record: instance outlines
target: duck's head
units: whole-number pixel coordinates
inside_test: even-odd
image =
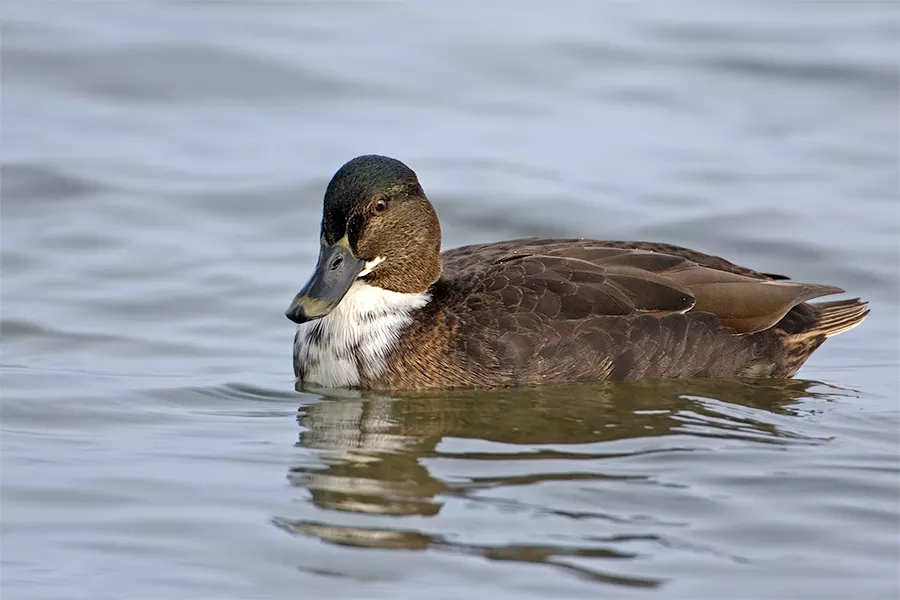
[[[440,277],[441,269],[440,249],[441,233],[437,215],[422,189],[414,172],[400,161],[384,156],[368,155],[358,157],[344,164],[333,176],[325,192],[318,263],[310,280],[296,296],[286,313],[287,318],[299,324],[325,316],[334,309],[357,280],[393,292],[415,294],[423,292]]]

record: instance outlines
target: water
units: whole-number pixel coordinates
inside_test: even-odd
[[[897,5],[888,1],[630,3],[476,7],[428,4],[64,3],[31,0],[7,5],[2,32],[2,586],[4,599],[197,598],[563,598],[900,598],[898,265],[900,160]],[[531,235],[661,240],[720,254],[754,268],[840,286],[871,301],[872,315],[862,327],[827,342],[792,382],[661,382],[496,392],[390,396],[295,390],[290,371],[292,327],[282,313],[315,264],[321,196],[328,178],[347,158],[373,152],[396,156],[415,169],[442,218],[445,246]]]

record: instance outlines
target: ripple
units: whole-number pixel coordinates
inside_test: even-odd
[[[780,61],[757,59],[746,57],[724,57],[720,58],[706,58],[697,62],[704,67],[718,70],[729,75],[741,75],[764,78],[779,78],[792,82],[833,85],[842,86],[847,84],[864,88],[886,94],[894,95],[898,84],[898,77],[895,71],[865,66],[858,63],[852,64],[840,64],[809,61]]]
[[[59,166],[43,163],[5,163],[0,166],[4,197],[4,212],[10,217],[15,217],[31,203],[41,203],[42,210],[46,210],[46,202],[71,202],[74,198],[112,191],[112,187],[81,175],[75,175]]]
[[[226,49],[184,44],[169,44],[162,46],[119,47],[111,50],[74,53],[67,55],[11,50],[4,54],[11,78],[27,73],[30,80],[41,79],[88,95],[136,101],[161,101],[180,102],[222,98],[244,102],[273,101],[286,102],[311,97],[332,97],[360,91],[356,86],[327,75]],[[140,77],[122,77],[123,73],[140,73]],[[181,83],[176,86],[170,85],[173,79]]]
[[[274,388],[254,385],[243,382],[235,382],[195,388],[190,388],[193,392],[221,400],[232,400],[242,402],[247,401],[284,404],[286,402],[296,404],[298,398],[296,393],[290,388]]]
[[[596,559],[633,559],[638,555],[600,547],[570,547],[562,546],[505,544],[501,546],[489,546],[459,543],[437,535],[427,535],[414,531],[401,531],[372,528],[342,527],[316,522],[298,522],[274,517],[272,523],[278,528],[292,534],[309,535],[333,544],[368,548],[422,550],[431,549],[480,555],[490,560],[545,564],[591,580],[610,584],[646,588],[657,587],[662,581],[613,574],[597,569],[581,567],[565,563],[562,559],[566,557],[578,557]],[[618,543],[632,540],[623,536],[616,539]]]

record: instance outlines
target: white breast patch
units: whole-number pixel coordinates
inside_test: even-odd
[[[351,387],[359,385],[362,377],[376,378],[384,374],[387,367],[387,357],[404,329],[412,322],[412,313],[429,303],[430,294],[407,294],[390,291],[357,280],[335,309],[323,318],[303,324],[298,327],[294,342],[294,360],[297,372],[303,380],[327,387]]]

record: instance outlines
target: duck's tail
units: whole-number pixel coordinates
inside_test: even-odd
[[[870,312],[867,306],[867,302],[862,301],[858,298],[820,303],[810,303],[811,307],[818,313],[818,323],[807,333],[817,335],[822,335],[826,338],[843,333],[852,329],[862,323]]]
[[[779,323],[775,329],[782,341],[784,353],[775,363],[775,367],[769,375],[775,377],[792,377],[813,352],[829,337],[845,332],[861,324],[869,313],[866,303],[855,297],[854,299],[815,303],[804,303],[793,308]]]

